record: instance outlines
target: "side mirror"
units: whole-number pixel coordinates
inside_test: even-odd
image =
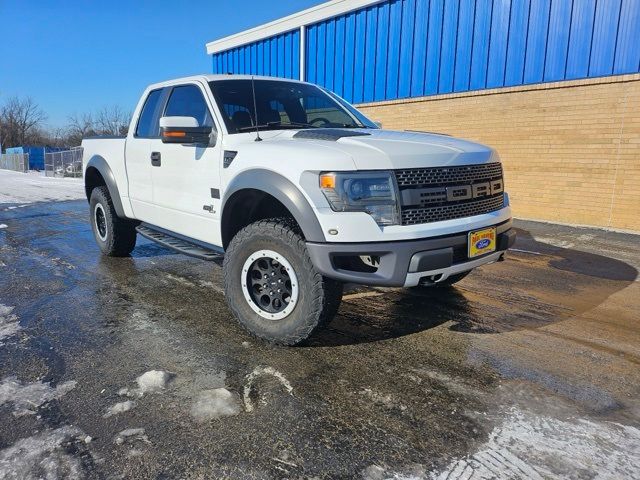
[[[199,126],[197,121],[194,117],[178,116],[160,117],[160,128],[161,138],[163,143],[174,143],[190,145],[199,144],[209,145],[212,126]]]

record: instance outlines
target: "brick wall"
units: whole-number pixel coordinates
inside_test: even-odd
[[[371,118],[382,122],[385,128],[440,132],[485,143],[496,148],[504,164],[506,188],[510,196],[515,217],[640,231],[640,74],[619,76],[452,94],[358,105],[360,109]]]

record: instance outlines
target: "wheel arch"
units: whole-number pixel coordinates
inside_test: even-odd
[[[94,155],[87,163],[84,176],[85,187],[85,191],[88,201],[90,201],[91,193],[95,187],[106,186],[108,190],[115,210],[118,216],[122,218],[126,218],[116,181],[113,173],[106,160],[101,155]]]
[[[233,236],[243,227],[257,220],[269,218],[260,213],[273,211],[273,216],[289,216],[293,218],[300,228],[304,237],[308,241],[321,242],[325,241],[320,224],[310,204],[296,185],[284,177],[272,171],[264,169],[255,169],[243,172],[233,179],[226,190],[222,203],[221,229],[223,246],[226,249]]]

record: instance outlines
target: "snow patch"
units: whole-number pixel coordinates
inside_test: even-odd
[[[5,378],[0,384],[0,405],[7,403],[13,403],[14,406],[13,415],[17,417],[35,414],[37,409],[42,405],[52,400],[60,398],[77,386],[75,381],[68,381],[53,387],[47,383],[37,382],[24,384],[17,380],[15,376]]]
[[[0,224],[0,229],[4,229],[8,228],[8,225],[4,224]]]
[[[102,417],[107,418],[120,413],[126,412],[130,410],[135,407],[135,402],[130,400],[125,401],[117,403],[107,409],[106,413]]]
[[[197,421],[202,422],[218,418],[236,415],[240,413],[241,406],[238,396],[225,388],[216,388],[218,389],[206,390],[200,392],[196,400],[193,404],[191,410],[191,414]]]
[[[245,378],[246,382],[245,385],[243,398],[246,412],[250,412],[254,410],[254,406],[250,397],[254,382],[257,377],[264,375],[269,375],[275,378],[280,382],[290,395],[293,395],[293,388],[288,380],[284,376],[284,375],[272,367],[266,367],[258,366],[249,374]]]
[[[21,328],[18,321],[18,317],[12,313],[15,307],[11,307],[4,305],[0,304],[0,345],[3,345],[3,340],[10,337],[15,335]]]
[[[136,378],[137,388],[130,388],[124,387],[118,390],[118,395],[122,396],[134,397],[141,398],[144,394],[158,392],[166,388],[167,383],[173,378],[173,375],[167,372],[159,370],[151,370],[143,374]]]
[[[152,370],[143,374],[136,379],[136,383],[138,384],[138,389],[141,395],[146,393],[158,391],[164,389],[171,376],[168,372],[156,370]]]
[[[442,472],[432,472],[430,479],[462,478],[476,480],[499,478],[526,478],[539,480],[549,478],[640,478],[640,429],[611,422],[596,422],[584,419],[564,420],[531,414],[512,406],[504,423],[493,429],[488,440],[476,453],[451,463]]]
[[[85,478],[81,460],[68,453],[68,445],[76,440],[82,434],[77,428],[65,426],[54,430],[49,430],[18,441],[13,445],[0,451],[0,479],[28,480],[65,478],[63,479],[78,479]]]
[[[35,172],[27,174],[5,170],[0,170],[0,204],[7,203],[21,204],[21,207],[29,203],[45,201],[75,200],[86,199],[83,179],[46,177],[43,172]],[[14,209],[17,207],[9,207],[4,210]]]
[[[113,441],[117,445],[121,445],[127,442],[132,442],[138,440],[149,444],[151,443],[145,433],[145,428],[133,428],[124,430],[117,434]]]

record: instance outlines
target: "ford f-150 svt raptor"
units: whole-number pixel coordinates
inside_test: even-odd
[[[226,298],[231,311],[248,331],[268,341],[289,345],[303,341],[337,312],[344,282],[367,285],[417,288],[447,286],[464,278],[474,267],[500,260],[515,240],[508,197],[504,190],[502,168],[497,153],[489,147],[444,135],[382,129],[334,93],[309,83],[275,78],[228,75],[202,75],[149,85],[137,105],[126,138],[100,138],[83,140],[83,169],[92,227],[97,242],[105,256],[127,256],[135,247],[137,233],[183,253],[209,260],[224,253],[223,269]]]

